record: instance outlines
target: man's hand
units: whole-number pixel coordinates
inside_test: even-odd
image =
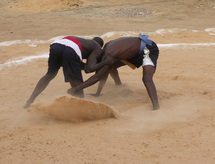
[[[85,66],[84,69],[85,73],[91,73],[93,71],[90,71],[89,67]]]

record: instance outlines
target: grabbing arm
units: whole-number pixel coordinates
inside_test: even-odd
[[[110,65],[110,63],[111,65],[110,60],[105,60],[109,58],[105,57],[108,55],[102,55],[102,51],[97,51],[99,52],[92,52],[89,56],[86,63],[85,68],[85,72],[88,73],[92,72],[97,71],[102,68],[102,67],[106,65]]]
[[[100,69],[92,76],[87,80],[81,84],[68,90],[67,92],[72,95],[73,95],[81,90],[90,86],[96,83],[101,79],[103,75],[108,73],[109,67],[107,64],[106,66],[105,66]]]

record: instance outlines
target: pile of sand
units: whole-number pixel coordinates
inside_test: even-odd
[[[26,11],[30,12],[34,12],[51,11],[59,11],[72,8],[77,7],[83,4],[83,1],[79,0],[52,0],[50,3],[50,0],[23,0],[10,6],[10,8],[18,10]]]
[[[30,111],[38,112],[44,114],[49,115],[59,120],[66,121],[79,122],[93,120],[109,118],[116,118],[117,116],[116,112],[113,111],[110,107],[106,105],[101,103],[97,103],[87,100],[73,97],[69,98],[65,96],[58,98],[56,98],[51,104],[47,105],[37,104],[33,105],[30,109]]]

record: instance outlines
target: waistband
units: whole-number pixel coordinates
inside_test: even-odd
[[[146,35],[142,35],[140,32],[139,37],[141,40],[140,48],[139,53],[139,55],[143,53],[146,46],[146,45],[150,45],[151,46],[152,45],[152,41],[149,39],[147,38],[150,36]]]
[[[72,37],[68,36],[66,37],[65,37],[59,40],[54,41],[52,44],[56,43],[59,44],[72,48],[76,53],[79,57],[82,62],[82,48],[80,42],[76,39]]]

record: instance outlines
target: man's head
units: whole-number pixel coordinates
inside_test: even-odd
[[[94,37],[93,40],[95,41],[102,47],[104,43],[102,38],[98,37]]]

